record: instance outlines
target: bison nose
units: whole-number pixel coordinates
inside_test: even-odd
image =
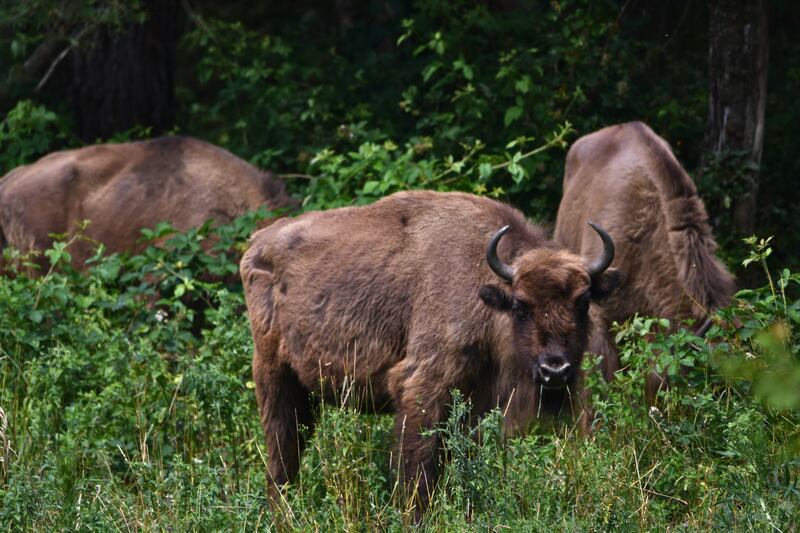
[[[563,355],[549,353],[545,353],[541,357],[538,369],[538,376],[541,384],[547,386],[554,386],[552,387],[562,386],[568,382],[571,375],[572,366],[568,359]]]

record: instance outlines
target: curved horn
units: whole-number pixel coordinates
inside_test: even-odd
[[[497,247],[500,240],[506,232],[511,228],[508,224],[499,230],[493,235],[488,244],[486,254],[487,261],[492,271],[509,284],[512,282],[514,272],[512,268],[501,260],[499,258],[497,254]]]
[[[592,279],[601,274],[610,266],[614,258],[615,253],[615,249],[613,241],[606,231],[603,228],[591,221],[587,222],[599,235],[603,242],[603,254],[588,267],[588,273]]]

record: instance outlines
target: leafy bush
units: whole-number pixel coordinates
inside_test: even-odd
[[[20,100],[0,123],[0,177],[17,166],[27,163],[50,152],[55,147],[61,145],[68,137],[66,124],[55,113],[29,100]]]
[[[522,138],[510,141],[504,154],[484,154],[485,146],[478,141],[473,146],[465,146],[465,153],[457,161],[452,155],[444,158],[423,157],[431,148],[429,139],[418,139],[401,149],[389,139],[382,144],[363,142],[356,151],[340,154],[332,149],[323,149],[310,162],[312,171],[319,171],[319,176],[309,177],[311,181],[306,189],[305,208],[325,208],[338,207],[354,202],[363,204],[400,190],[423,188],[438,190],[459,190],[498,197],[506,193],[501,187],[489,185],[492,175],[501,172],[508,173],[516,184],[529,181],[531,166],[536,156],[553,147],[563,147],[571,128],[570,123],[565,123],[549,136],[542,145],[531,149],[522,148],[534,139]]]
[[[343,390],[340,405],[321,407],[318,426],[303,460],[300,477],[276,512],[265,507],[264,447],[250,377],[251,342],[241,289],[223,278],[236,270],[233,256],[208,254],[199,243],[214,239],[220,250],[241,244],[259,215],[252,215],[226,228],[209,227],[175,236],[167,246],[132,257],[97,257],[86,275],[72,271],[62,242],[48,252],[54,268],[34,280],[21,275],[0,282],[0,446],[0,522],[7,529],[111,529],[133,524],[143,529],[257,528],[326,529],[400,529],[411,526],[413,514],[402,496],[392,464],[392,424],[388,416],[361,416],[349,408]],[[469,402],[455,393],[449,419],[435,431],[443,444],[443,473],[424,523],[432,529],[480,529],[496,527],[531,530],[554,526],[568,530],[713,529],[784,529],[797,521],[800,507],[800,409],[796,395],[798,302],[793,296],[799,275],[784,271],[773,286],[738,293],[735,305],[718,313],[706,343],[682,331],[669,337],[658,320],[638,318],[620,329],[624,370],[609,384],[591,372],[588,376],[596,418],[594,434],[582,439],[573,421],[543,425],[528,437],[508,439],[502,435],[502,414],[496,410],[479,421],[471,420]],[[655,359],[671,379],[653,407],[643,400],[644,381]],[[189,295],[206,303],[199,331],[186,299]],[[755,264],[765,265],[768,242],[753,241]],[[172,230],[162,224],[147,235],[161,238]]]
[[[193,25],[181,43],[181,50],[200,66],[182,81],[180,101],[186,102],[179,122],[186,131],[197,132],[260,165],[293,174],[319,175],[325,148],[345,158],[341,165],[376,156],[401,163],[413,146],[412,162],[488,154],[493,166],[548,140],[560,124],[570,122],[579,135],[615,122],[644,117],[658,131],[673,132],[678,152],[690,151],[701,137],[695,121],[705,108],[703,79],[689,76],[679,67],[696,63],[682,55],[677,67],[658,70],[659,83],[650,88],[653,80],[643,72],[658,62],[650,53],[643,59],[642,49],[654,33],[613,1],[564,0],[523,2],[514,9],[500,9],[483,3],[429,1],[369,6],[369,14],[355,19],[352,28],[341,29],[319,12],[294,17],[291,25],[249,22],[219,11],[192,12]],[[537,218],[552,218],[560,197],[563,154],[555,150],[507,167],[508,172],[483,172],[478,176],[486,191],[507,198]],[[278,17],[294,12],[291,6],[277,6],[249,16]],[[345,185],[325,206],[340,205],[353,199]],[[425,186],[473,190],[473,185],[434,182]],[[378,181],[387,191],[394,189],[378,176],[364,181]],[[674,89],[667,98],[663,94],[664,84]],[[304,181],[294,183],[306,195]],[[379,146],[395,147],[382,154]],[[381,192],[367,188],[369,197]]]

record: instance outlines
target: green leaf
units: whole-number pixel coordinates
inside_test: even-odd
[[[423,81],[428,82],[433,75],[440,67],[440,63],[436,62],[430,64],[426,66],[422,73]]]
[[[491,176],[492,172],[492,165],[487,162],[479,164],[479,176],[481,180],[487,180]]]
[[[504,120],[504,125],[507,127],[522,116],[523,110],[520,106],[512,106],[507,109],[505,113]]]
[[[530,91],[531,85],[531,79],[529,75],[525,75],[515,83],[515,87],[516,91],[522,94],[526,94]]]
[[[362,192],[364,194],[371,194],[376,191],[376,190],[380,184],[380,182],[375,180],[370,180],[365,183],[363,187]]]
[[[511,175],[515,183],[519,184],[525,179],[526,175],[525,169],[520,165],[515,162],[513,162],[506,168]]]
[[[175,289],[174,296],[175,298],[179,298],[185,294],[186,288],[185,283],[184,285],[183,283],[178,285]]]
[[[779,285],[780,287],[785,289],[788,285],[791,275],[791,274],[790,270],[786,268],[782,270],[781,277],[779,281]]]

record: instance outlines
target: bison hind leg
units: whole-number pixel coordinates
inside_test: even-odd
[[[294,480],[299,470],[301,456],[306,444],[306,437],[310,437],[314,430],[315,419],[311,393],[300,382],[294,371],[287,365],[281,365],[277,371],[271,371],[254,364],[254,377],[257,399],[266,440],[268,455],[268,477],[270,495],[274,497],[279,493],[281,487]],[[302,425],[308,430],[305,436],[301,430]]]

